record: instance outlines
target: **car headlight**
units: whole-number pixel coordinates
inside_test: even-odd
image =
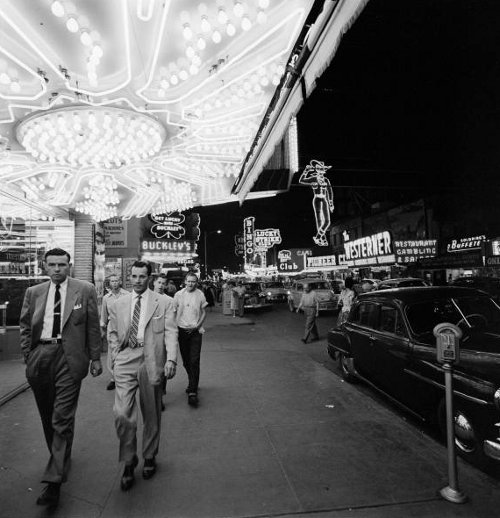
[[[499,390],[498,388],[494,394],[494,401],[495,405],[499,411],[500,409],[500,387]]]
[[[273,294],[271,292],[267,292],[267,296],[271,297],[270,296]]]
[[[291,295],[291,294],[290,290],[287,290],[287,293],[286,291],[287,295]]]

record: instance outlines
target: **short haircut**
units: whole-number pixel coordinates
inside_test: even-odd
[[[142,268],[146,268],[147,270],[147,275],[150,276],[152,272],[152,267],[150,263],[148,262],[141,261],[137,260],[132,265],[132,267]]]
[[[118,280],[119,280],[119,275],[117,274],[110,274],[108,278],[108,280],[112,280],[110,279],[115,278]]]
[[[70,254],[66,251],[60,248],[55,248],[50,250],[49,250],[45,253],[44,257],[44,261],[46,261],[48,256],[62,256],[66,255],[68,258],[68,264],[71,260]]]
[[[163,273],[160,273],[156,278],[155,280],[159,279],[159,278],[167,280],[167,276]]]
[[[193,272],[188,272],[185,276],[185,280],[189,277],[194,277],[198,282],[198,276]]]
[[[354,284],[354,279],[351,277],[347,277],[344,282],[345,288],[352,289],[352,288]]]

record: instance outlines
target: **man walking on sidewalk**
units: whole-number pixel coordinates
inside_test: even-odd
[[[309,284],[304,284],[304,289],[297,311],[298,313],[301,309],[304,311],[306,318],[304,334],[304,337],[301,339],[303,343],[307,343],[309,337],[312,336],[312,340],[318,340],[319,336],[316,321],[319,314],[319,301],[316,292],[312,290]]]
[[[151,265],[137,260],[132,266],[130,278],[133,286],[133,291],[115,302],[110,309],[110,314],[108,338],[113,351],[112,363],[115,381],[115,398],[114,411],[116,431],[120,442],[119,453],[119,461],[126,463],[121,479],[121,489],[125,491],[131,488],[134,482],[134,469],[138,463],[136,437],[138,414],[136,395],[138,389],[141,410],[144,424],[143,429],[142,454],[144,459],[143,478],[150,479],[156,472],[156,457],[159,446],[161,422],[162,377],[173,378],[176,372],[178,340],[172,301],[169,297],[156,293],[148,289],[151,272]]]
[[[198,406],[198,390],[200,371],[200,360],[202,341],[202,335],[204,331],[202,325],[206,316],[206,309],[207,304],[205,296],[201,290],[197,289],[198,278],[195,273],[189,272],[185,278],[185,288],[177,292],[174,297],[174,304],[176,312],[176,318],[179,331],[179,345],[184,367],[188,376],[188,386],[186,390],[188,397],[188,404],[192,406]]]
[[[100,334],[96,292],[94,286],[87,282],[69,278],[71,265],[69,252],[56,248],[46,252],[44,259],[46,271],[52,280],[27,288],[20,317],[20,341],[26,364],[26,377],[33,391],[39,411],[50,456],[42,481],[48,484],[36,501],[40,505],[58,505],[61,483],[65,482],[68,474],[74,433],[75,416],[82,379],[87,376],[89,369],[94,377],[102,373],[100,358],[102,345]]]
[[[109,278],[110,291],[103,297],[101,312],[101,336],[104,344],[107,345],[107,359],[106,364],[107,368],[110,373],[110,380],[105,388],[108,390],[114,390],[115,384],[112,367],[111,366],[112,351],[107,341],[107,330],[109,319],[109,311],[110,305],[114,303],[119,298],[129,293],[128,291],[120,287],[120,280],[116,274],[112,274]]]

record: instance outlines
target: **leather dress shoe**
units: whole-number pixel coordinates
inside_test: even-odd
[[[50,506],[55,506],[58,504],[60,495],[60,485],[62,484],[57,483],[53,483],[49,482],[40,495],[37,500],[37,505]]]
[[[133,485],[135,480],[134,474],[134,470],[138,463],[138,459],[135,455],[132,464],[126,465],[125,466],[121,479],[120,486],[122,491],[126,491],[130,489]]]
[[[114,390],[115,388],[115,382],[116,381],[112,380],[107,384],[106,389],[107,390]]]
[[[189,393],[188,396],[188,405],[196,407],[198,404],[198,397],[196,393]]]
[[[153,477],[156,472],[156,467],[157,469],[155,458],[150,458],[152,459],[144,459],[144,464],[143,468],[142,475],[145,480],[147,480]]]

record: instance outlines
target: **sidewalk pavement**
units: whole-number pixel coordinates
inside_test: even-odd
[[[48,456],[32,394],[28,390],[0,408],[0,515],[4,518],[24,518],[50,516],[56,518],[196,518],[332,517],[336,518],[467,517],[498,517],[500,494],[498,482],[459,460],[460,487],[470,496],[470,502],[460,506],[443,501],[435,492],[446,484],[446,449],[387,408],[378,404],[324,366],[329,362],[323,342],[305,345],[298,340],[303,322],[289,316],[290,324],[275,324],[272,315],[255,316],[255,324],[235,325],[214,313],[208,320],[204,337],[199,408],[190,408],[185,400],[186,375],[181,365],[175,378],[168,382],[157,475],[147,482],[140,477],[140,463],[134,487],[126,494],[118,488],[122,469],[117,461],[118,449],[112,414],[114,393],[105,390],[106,376],[95,379],[87,378],[83,385],[77,417],[72,470],[62,492],[59,508],[49,513],[34,504],[42,486],[38,482]],[[311,359],[323,355],[322,363]]]

